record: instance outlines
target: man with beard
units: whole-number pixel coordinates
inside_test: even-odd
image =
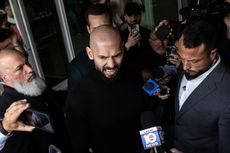
[[[183,71],[179,80],[176,99],[175,114],[176,112],[175,121],[175,135],[174,142],[175,148],[170,150],[174,153],[180,153],[180,151],[187,153],[229,153],[230,151],[230,96],[230,75],[228,70],[223,64],[220,56],[217,51],[217,45],[216,28],[206,21],[196,21],[196,22],[187,26],[180,37],[178,44],[178,53],[182,61]]]
[[[127,24],[127,28],[122,31],[121,32],[122,39],[125,43],[126,53],[126,59],[129,69],[132,69],[136,74],[136,72],[140,74],[142,69],[146,68],[147,67],[151,69],[152,69],[152,67],[157,65],[152,65],[153,62],[154,64],[154,60],[153,60],[148,57],[152,57],[153,52],[150,47],[149,41],[148,41],[150,34],[150,30],[140,26],[141,20],[141,8],[138,3],[133,2],[129,2],[126,6],[124,10],[124,19]]]
[[[95,153],[140,153],[141,147],[139,132],[140,128],[140,114],[145,110],[145,101],[142,95],[142,88],[136,83],[138,80],[134,76],[130,77],[130,76],[122,63],[124,51],[122,41],[120,37],[119,31],[108,25],[96,27],[90,35],[90,47],[86,48],[89,58],[94,61],[95,67],[86,77],[82,79],[80,83],[71,91],[67,97],[66,108],[66,113],[67,127],[69,131],[72,148],[72,153],[89,153],[90,148]]]
[[[82,51],[69,63],[68,68],[68,89],[69,91],[73,89],[82,78],[90,72],[90,70],[94,68],[94,66],[93,61],[89,59],[85,50],[85,49]],[[86,24],[87,24],[86,27],[89,34],[92,32],[95,27],[102,25],[111,25],[111,19],[108,7],[104,4],[94,4],[88,8],[85,14]]]
[[[2,119],[0,123],[0,153],[48,153],[49,145],[54,145],[64,152],[69,152],[65,149],[68,145],[67,135],[64,124],[64,114],[59,107],[57,101],[54,99],[55,95],[54,91],[48,89],[44,81],[35,75],[25,56],[19,51],[11,49],[5,49],[0,51],[0,75],[1,79],[4,83],[4,90],[0,100],[0,118]]]

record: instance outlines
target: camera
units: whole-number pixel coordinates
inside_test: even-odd
[[[19,117],[19,121],[20,119],[24,124],[34,126],[35,128],[43,130],[47,132],[52,133],[54,132],[52,126],[50,118],[48,114],[42,111],[39,111],[34,109],[28,108],[30,109],[27,109],[23,112],[22,113]]]
[[[160,39],[162,41],[167,40],[165,39],[169,38],[171,30],[171,28],[170,27],[166,25],[163,25],[159,27],[159,28],[155,33],[158,39]]]
[[[140,28],[139,24],[133,24],[131,28],[131,31],[132,35],[135,35],[139,33],[140,29]]]
[[[217,19],[223,17],[229,13],[230,13],[230,4],[226,2],[222,3],[217,0],[212,1],[202,0],[199,0],[195,1],[191,1],[194,3],[189,3],[191,4],[187,7],[183,8],[179,11],[183,18],[183,20],[187,20],[188,22],[192,22],[197,19]]]
[[[166,51],[165,56],[167,60],[167,64],[172,65],[172,63],[170,63],[169,58],[174,58],[170,55],[178,53],[177,52],[177,47],[175,45],[171,45],[166,47]]]

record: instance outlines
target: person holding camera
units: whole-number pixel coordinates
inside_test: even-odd
[[[0,51],[0,78],[4,83],[3,87],[4,90],[0,98],[1,103],[0,104],[0,153],[47,153],[50,145],[54,145],[61,149],[63,153],[68,153],[69,146],[64,119],[64,114],[58,103],[60,97],[53,91],[46,86],[45,82],[36,75],[30,65],[26,56],[22,53],[14,49],[4,49]],[[29,123],[33,120],[33,125]]]
[[[140,74],[142,70],[148,67],[150,68],[154,66],[155,62],[154,59],[150,58],[152,53],[151,48],[148,41],[150,34],[150,30],[140,26],[141,20],[141,12],[142,12],[141,8],[139,4],[134,2],[129,2],[126,6],[124,10],[124,19],[127,25],[127,27],[125,30],[121,31],[121,35],[122,39],[125,44],[125,50],[126,48],[125,57],[125,62],[129,65],[129,69],[134,71],[132,72],[136,73]]]

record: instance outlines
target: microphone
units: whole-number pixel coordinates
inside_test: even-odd
[[[141,122],[142,128],[145,130],[141,130],[140,133],[141,138],[144,149],[145,150],[150,149],[154,149],[154,152],[157,153],[158,153],[157,148],[158,147],[162,145],[165,141],[164,140],[164,136],[163,138],[164,132],[163,133],[162,129],[159,125],[158,127],[159,123],[158,123],[156,118],[153,113],[154,112],[149,111],[148,111],[141,113]]]
[[[182,87],[185,92],[186,90],[186,86],[184,86]]]

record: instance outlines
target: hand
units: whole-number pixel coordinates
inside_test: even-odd
[[[174,65],[177,67],[175,68],[178,68],[181,62],[181,61],[178,54],[171,53],[173,54],[170,54],[168,61]]]
[[[35,127],[28,125],[24,124],[22,121],[18,120],[19,117],[25,109],[26,110],[29,106],[29,102],[28,104],[26,100],[20,100],[11,104],[10,106],[6,111],[4,115],[4,117],[2,121],[3,128],[8,132],[17,131],[24,131],[31,132]]]
[[[150,45],[155,52],[160,55],[164,55],[166,51],[166,47],[168,44],[168,40],[169,39],[161,40],[157,37],[156,32],[158,32],[158,30],[163,26],[165,26],[169,27],[169,22],[167,20],[163,20],[154,28],[152,28],[152,32],[151,30],[149,41]],[[167,35],[171,35],[172,34],[171,32]]]
[[[158,25],[154,28],[154,31],[157,31],[160,27],[164,25],[169,26],[169,21],[164,19],[165,20],[160,21]]]
[[[143,70],[142,69],[141,74],[143,81],[145,81],[145,83],[148,79],[152,77],[152,75],[151,71],[147,70]]]
[[[130,31],[127,42],[125,44],[126,49],[128,50],[132,47],[139,43],[140,43],[141,36],[140,33],[134,34],[133,35]]]
[[[150,34],[149,42],[151,47],[153,50],[155,52],[160,55],[164,55],[166,51],[166,47],[168,42],[168,40],[160,41],[162,40],[158,39],[155,33],[155,31],[152,31]]]
[[[154,93],[158,96],[159,99],[164,100],[168,99],[170,95],[170,88],[168,86],[164,85],[162,85],[161,88],[161,90],[165,90],[165,93],[162,94],[161,92],[163,91],[158,91],[158,93]]]
[[[180,151],[175,148],[173,148],[169,150],[173,153],[184,153]]]

